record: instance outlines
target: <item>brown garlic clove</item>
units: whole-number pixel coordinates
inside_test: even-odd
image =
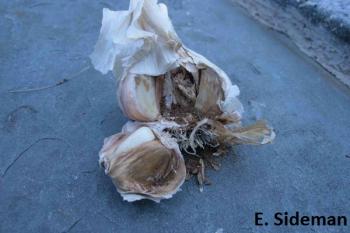
[[[100,153],[100,162],[105,168],[105,172],[111,177],[113,182],[125,200],[129,201],[133,201],[141,199],[150,199],[158,202],[162,199],[169,198],[178,191],[185,179],[186,173],[185,164],[182,155],[177,151],[173,149],[169,149],[158,140],[150,128],[146,127],[142,127],[130,134],[121,133],[106,139],[104,146]]]

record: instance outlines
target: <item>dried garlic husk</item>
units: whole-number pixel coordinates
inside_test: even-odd
[[[104,145],[100,152],[100,163],[105,169],[105,173],[109,175],[124,199],[128,201],[133,201],[146,198],[159,202],[162,199],[170,198],[173,194],[177,192],[185,179],[186,173],[184,160],[179,150],[166,147],[156,136],[150,128],[146,127],[141,127],[132,132],[125,132],[117,134],[105,139]]]
[[[205,167],[209,165],[216,168],[214,157],[226,152],[228,146],[239,144],[250,144],[259,145],[271,142],[275,136],[272,128],[262,121],[247,127],[240,126],[243,108],[238,98],[239,88],[232,84],[226,73],[201,55],[184,46],[176,33],[168,16],[167,7],[163,4],[158,4],[156,0],[131,0],[128,11],[112,11],[104,8],[100,35],[91,59],[95,68],[104,74],[112,70],[118,81],[117,98],[121,109],[128,118],[134,120],[125,125],[122,133],[107,138],[100,154],[100,161],[104,166],[106,171],[125,200],[131,201],[146,198],[158,201],[163,198],[168,198],[178,190],[185,176],[196,175],[200,186],[206,183]],[[167,172],[168,167],[175,168],[176,174]],[[160,184],[154,181],[163,180]],[[184,158],[186,163],[185,171]]]

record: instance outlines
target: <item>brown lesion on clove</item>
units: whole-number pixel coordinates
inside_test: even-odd
[[[128,192],[131,190],[136,193],[141,193],[145,195],[159,195],[168,193],[179,185],[183,177],[176,174],[185,174],[185,169],[184,165],[180,163],[174,151],[166,148],[158,141],[152,141],[142,144],[141,146],[131,150],[112,161],[113,164],[110,169],[109,174],[121,191]]]
[[[195,78],[188,70],[181,66],[163,75],[157,77],[156,86],[156,94],[160,104],[160,110],[162,117],[168,120],[174,121],[180,124],[193,124],[205,118],[213,119],[223,113],[220,109],[219,102],[224,100],[224,98],[221,81],[217,78],[210,77],[207,75],[215,75],[210,69],[199,69]]]

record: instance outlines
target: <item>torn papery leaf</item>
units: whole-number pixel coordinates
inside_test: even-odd
[[[181,44],[177,35],[168,16],[167,7],[163,4],[157,4],[157,0],[130,0],[129,11],[112,11],[108,9],[103,9],[103,17],[99,40],[91,57],[92,62],[96,69],[105,74],[109,71],[115,71],[117,77],[124,78],[128,73],[154,76],[163,74],[172,68],[176,67],[176,63],[179,58],[178,54],[174,52]]]
[[[100,35],[91,59],[95,68],[105,74],[109,71],[113,72],[118,81],[117,96],[120,108],[127,117],[133,121],[125,125],[123,132],[106,139],[100,154],[100,161],[104,166],[106,171],[125,200],[131,201],[146,198],[158,201],[163,198],[169,198],[178,190],[186,175],[196,175],[201,187],[205,182],[204,169],[207,163],[212,166],[216,164],[213,158],[224,153],[228,146],[239,144],[265,144],[271,142],[275,136],[272,128],[262,122],[246,127],[240,127],[243,108],[238,98],[239,88],[232,84],[225,72],[201,55],[184,46],[176,33],[168,16],[167,7],[163,4],[158,4],[156,0],[131,0],[128,11],[112,11],[104,8]],[[188,171],[184,171],[184,159]]]

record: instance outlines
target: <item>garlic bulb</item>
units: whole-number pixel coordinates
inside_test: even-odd
[[[100,154],[100,162],[125,200],[132,201],[144,198],[156,201],[171,197],[180,187],[186,176],[196,175],[200,186],[207,182],[205,175],[205,166],[217,167],[213,158],[225,153],[228,147],[237,144],[249,144],[258,145],[272,142],[275,136],[272,128],[262,121],[247,127],[241,127],[243,107],[238,98],[240,92],[238,87],[234,85],[224,71],[201,55],[184,46],[176,33],[168,16],[167,7],[163,4],[158,4],[156,0],[131,0],[128,11],[114,11],[103,9],[102,25],[99,38],[90,59],[95,68],[104,74],[112,70],[118,81],[117,97],[120,107],[125,115],[132,120],[125,125],[122,132],[106,139]]]
[[[184,161],[182,155],[175,149],[167,148],[155,135],[149,127],[141,127],[133,132],[125,132],[114,135],[106,139],[103,147],[100,152],[100,163],[105,169],[105,173],[109,175],[124,199],[128,201],[133,201],[145,198],[157,201],[166,198],[170,198],[173,194],[177,192],[184,181],[186,174]]]

